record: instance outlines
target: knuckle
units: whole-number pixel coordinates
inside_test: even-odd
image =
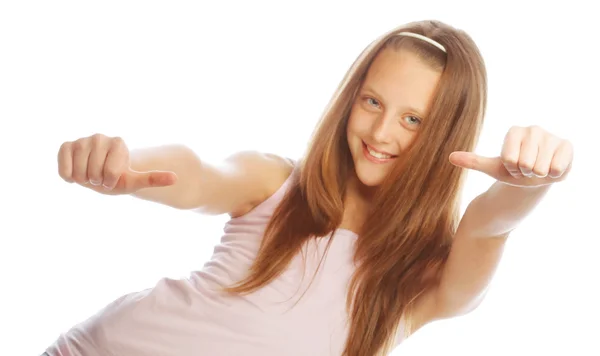
[[[83,138],[75,141],[72,144],[73,151],[84,150],[88,147],[89,143],[87,138]]]
[[[518,133],[523,130],[523,127],[514,125],[510,127],[508,131],[509,134],[514,134]]]
[[[537,125],[532,125],[529,127],[531,131],[540,133],[543,132],[544,132],[544,130],[541,126]]]
[[[93,135],[90,138],[94,146],[103,144],[106,140],[106,136],[98,133]]]
[[[72,178],[69,171],[63,166],[60,166],[58,170],[58,173],[61,178],[65,180],[70,181],[72,180]]]
[[[111,144],[113,147],[120,148],[125,146],[125,142],[124,141],[121,137],[117,136],[111,139]]]
[[[557,142],[558,142],[557,146],[568,149],[572,151],[573,150],[573,146],[571,142],[572,141],[570,141],[566,139],[558,139],[557,137]]]
[[[128,154],[129,152],[127,147],[124,141],[120,138],[116,138],[112,140],[110,149],[111,153],[109,154],[114,155],[114,156],[119,163],[120,164],[124,163],[124,161],[128,159]]]
[[[63,153],[68,151],[72,149],[73,143],[68,141],[63,143],[62,143],[59,149],[59,152],[62,153]]]
[[[545,132],[541,127],[537,126],[531,126],[529,132],[530,139],[540,139],[544,137],[545,133]]]

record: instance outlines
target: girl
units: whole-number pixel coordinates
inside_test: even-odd
[[[473,155],[485,113],[487,89],[485,66],[477,47],[467,34],[440,22],[424,21],[404,25],[383,35],[367,47],[348,71],[314,133],[305,156],[297,162],[270,154],[243,152],[231,156],[221,165],[209,165],[184,146],[166,146],[130,152],[121,139],[97,135],[62,144],[58,156],[60,177],[104,194],[127,194],[180,209],[190,209],[209,214],[230,214],[222,239],[204,268],[184,280],[162,279],[153,288],[123,296],[61,336],[46,352],[49,356],[138,355],[339,355],[348,356],[385,355],[412,333],[432,321],[466,314],[478,306],[494,273],[508,235],[539,202],[552,183],[565,179],[571,167],[572,145],[538,127],[512,128],[507,134],[499,157],[490,158]],[[482,171],[498,181],[471,202],[460,219],[459,212],[462,187],[467,169]]]

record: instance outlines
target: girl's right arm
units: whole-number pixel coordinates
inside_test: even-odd
[[[180,145],[169,145],[139,149],[130,151],[121,138],[98,134],[63,143],[59,151],[58,160],[59,175],[66,181],[73,182],[103,194],[115,195],[120,194],[130,194],[138,198],[166,205],[178,209],[193,210],[208,214],[228,214],[232,216],[240,216],[249,211],[275,192],[290,174],[293,167],[289,161],[276,155],[251,151],[239,152],[216,164],[203,161],[190,148]]]

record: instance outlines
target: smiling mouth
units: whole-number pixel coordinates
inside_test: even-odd
[[[381,153],[377,151],[368,145],[363,141],[362,143],[363,147],[363,152],[368,160],[375,163],[383,163],[388,162],[396,158],[397,156]]]

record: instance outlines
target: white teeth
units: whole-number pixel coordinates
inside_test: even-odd
[[[368,145],[367,148],[367,149],[370,154],[375,157],[379,159],[388,159],[392,157],[392,156],[380,153],[377,152],[372,150]]]

